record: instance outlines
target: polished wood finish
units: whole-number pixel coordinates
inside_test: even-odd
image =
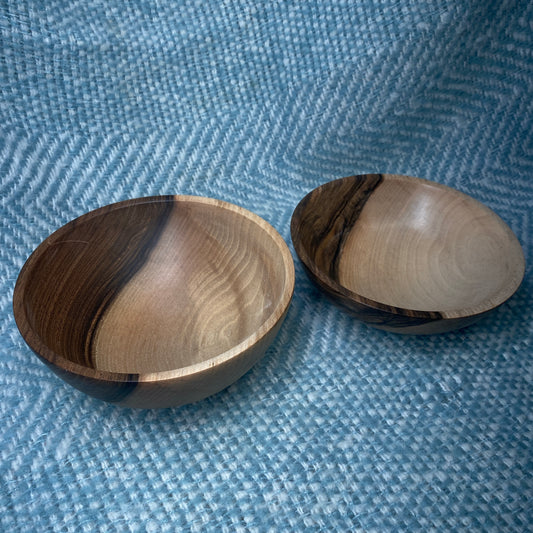
[[[507,300],[518,288],[524,275],[525,261],[520,244],[508,226],[491,210],[471,197],[445,186],[419,178],[382,174],[368,174],[340,179],[322,185],[307,195],[295,209],[291,222],[291,235],[296,251],[312,280],[338,303],[360,319],[380,328],[397,332],[421,334],[442,332],[469,325]]]
[[[164,407],[184,404],[203,398],[226,387],[245,373],[263,354],[274,338],[288,309],[294,287],[294,266],[287,246],[279,234],[261,218],[239,207],[218,200],[189,196],[161,196],[126,201],[101,208],[86,214],[57,230],[38,247],[21,270],[14,292],[14,313],[17,324],[28,345],[61,377],[84,392],[105,400],[135,407]]]

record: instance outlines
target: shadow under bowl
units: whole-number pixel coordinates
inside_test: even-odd
[[[66,224],[41,243],[24,265],[17,280],[13,298],[14,314],[20,332],[31,349],[65,381],[92,396],[121,405],[144,408],[176,406],[202,399],[227,387],[251,368],[262,356],[275,337],[287,312],[294,289],[294,267],[290,251],[281,236],[262,218],[240,207],[218,200],[192,196],[159,196],[128,200],[97,209]]]
[[[418,334],[438,333],[463,327],[471,324],[506,301],[518,288],[524,276],[525,260],[519,241],[502,219],[487,207],[467,195],[446,186],[418,178],[385,174],[366,174],[338,179],[318,187],[303,198],[294,211],[291,221],[291,236],[297,253],[312,281],[338,304],[359,319],[379,328],[396,332]]]

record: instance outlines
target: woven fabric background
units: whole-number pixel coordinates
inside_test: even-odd
[[[533,281],[533,3],[526,0],[385,0],[235,1],[1,0],[0,15],[0,530],[36,532],[295,531],[528,531],[533,525]],[[12,293],[19,269],[41,240],[69,220],[99,206],[137,196],[178,193],[211,196],[244,206],[268,220],[291,246],[288,222],[300,197],[327,180],[363,172],[393,172],[424,177],[463,190],[495,210],[517,234],[527,258],[526,278],[516,295],[491,316],[464,331],[429,337],[408,337],[376,331],[356,321],[321,299],[296,260],[295,296],[282,330],[262,361],[230,388],[201,402],[176,409],[145,411],[122,409],[88,397],[64,384],[32,355],[19,334],[12,315]]]

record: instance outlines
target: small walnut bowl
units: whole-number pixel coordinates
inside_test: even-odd
[[[467,326],[505,302],[518,288],[524,276],[525,262],[521,246],[510,228],[491,210],[471,197],[443,185],[413,177],[382,174],[368,174],[339,179],[320,186],[303,198],[294,211],[291,222],[291,234],[295,249],[311,279],[336,302],[358,318],[378,328],[397,332],[419,334],[438,333]]]
[[[129,200],[97,209],[66,224],[40,244],[21,269],[14,292],[14,315],[20,332],[31,349],[65,381],[92,396],[121,405],[144,408],[177,406],[199,400],[223,389],[247,372],[262,356],[275,337],[287,312],[294,289],[294,267],[290,251],[281,236],[262,218],[240,207],[218,200],[192,196],[161,196]]]

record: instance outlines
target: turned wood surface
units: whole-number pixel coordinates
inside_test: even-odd
[[[473,198],[447,187],[421,179],[394,175],[372,174],[346,178],[327,183],[308,194],[296,208],[291,221],[291,233],[296,250],[312,279],[340,304],[348,308],[360,318],[385,329],[415,333],[432,333],[467,325],[476,317],[481,316],[504,302],[516,291],[523,277],[525,264],[520,244],[508,226],[491,210]]]
[[[145,406],[186,403],[223,388],[246,372],[263,353],[286,313],[294,287],[293,263],[287,246],[277,232],[261,218],[241,208],[217,200],[195,197],[168,196],[131,200],[99,209],[71,222],[53,234],[39,246],[21,271],[14,294],[14,310],[19,329],[32,349],[65,379],[85,391],[108,400]],[[139,382],[151,383],[151,389],[139,393]]]

